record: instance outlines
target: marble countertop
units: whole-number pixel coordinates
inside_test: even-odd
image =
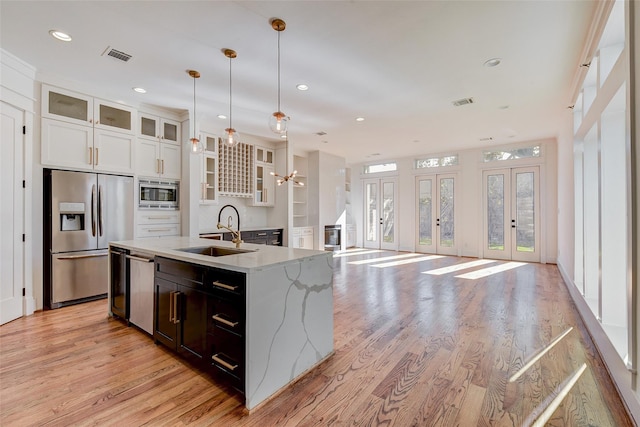
[[[167,237],[154,239],[141,239],[110,242],[110,245],[134,251],[142,252],[156,256],[160,256],[197,264],[248,273],[275,266],[314,257],[332,257],[332,252],[263,245],[247,243],[243,243],[240,248],[251,252],[215,257],[181,251],[177,249],[213,246],[227,248],[235,248],[235,244],[231,242],[191,237]]]

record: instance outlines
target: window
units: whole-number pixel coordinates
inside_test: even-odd
[[[541,148],[538,144],[537,146],[526,147],[508,150],[488,150],[483,152],[483,161],[487,162],[520,159],[526,158],[541,157]]]
[[[415,169],[424,168],[440,167],[449,166],[453,166],[458,165],[458,155],[448,155],[450,156],[437,157],[422,159],[415,159]]]
[[[364,167],[363,174],[368,174],[384,172],[397,171],[397,165],[394,161],[389,163],[385,163],[368,165]]]

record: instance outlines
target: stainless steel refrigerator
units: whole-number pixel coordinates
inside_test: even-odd
[[[134,182],[133,177],[81,172],[45,169],[44,174],[44,250],[45,266],[44,303],[49,308],[58,308],[62,306],[105,297],[108,291],[108,245],[110,241],[133,239]]]

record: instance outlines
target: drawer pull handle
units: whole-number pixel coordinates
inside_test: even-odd
[[[212,356],[212,360],[217,363],[223,366],[232,371],[236,369],[238,366],[237,364],[233,365],[223,360],[219,357],[219,354],[217,354]]]
[[[212,284],[215,286],[225,289],[233,291],[236,291],[238,288],[238,286],[229,285],[218,281],[214,281]]]
[[[239,322],[233,322],[223,318],[217,314],[212,316],[213,320],[215,320],[219,322],[227,325],[231,327],[235,327],[237,326]]]
[[[265,236],[268,234],[266,233],[258,233],[255,235],[260,236]]]

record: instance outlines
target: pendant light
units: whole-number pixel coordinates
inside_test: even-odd
[[[280,33],[285,30],[286,24],[282,19],[274,18],[271,22],[271,26],[277,33],[277,73],[278,81],[277,85],[278,92],[277,111],[272,114],[269,119],[269,125],[272,132],[282,135],[286,133],[288,125],[289,117],[284,114],[281,110],[280,103],[280,93],[281,95],[280,86]]]
[[[193,93],[194,97],[193,102],[193,115],[192,119],[193,123],[193,135],[188,144],[190,152],[193,154],[199,154],[204,152],[204,146],[202,142],[197,138],[196,129],[196,79],[200,78],[200,73],[195,70],[187,70],[188,74],[193,78],[193,82],[194,86]]]
[[[223,52],[226,57],[229,58],[229,127],[224,130],[227,136],[227,145],[232,147],[238,144],[238,140],[239,136],[237,132],[232,125],[232,64],[232,59],[237,57],[236,51],[229,49],[224,49]]]
[[[294,170],[293,172],[287,175],[283,176],[275,172],[270,172],[270,174],[276,178],[278,178],[276,182],[278,186],[282,185],[283,183],[291,181],[292,183],[300,186],[304,186],[304,182],[299,181],[295,179],[298,170]],[[286,133],[283,135],[285,139],[286,148],[287,152],[289,148],[288,137],[288,133]]]

